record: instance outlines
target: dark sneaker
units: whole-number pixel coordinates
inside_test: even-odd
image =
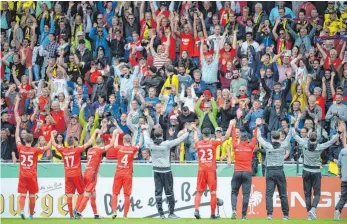
[[[236,219],[236,211],[233,211],[232,214],[231,219]]]
[[[180,217],[176,215],[173,213],[168,215],[168,219],[180,219]]]
[[[82,215],[78,212],[76,212],[75,219],[83,219]]]
[[[114,212],[112,216],[112,219],[115,219],[117,216],[117,212]]]
[[[102,219],[104,218],[99,215],[94,215],[94,219]]]
[[[21,219],[26,220],[24,213],[22,213],[20,214],[21,218]]]
[[[211,215],[210,219],[219,219],[219,217],[215,215]]]
[[[194,215],[196,219],[200,219],[201,217],[200,218],[199,210],[195,210]]]

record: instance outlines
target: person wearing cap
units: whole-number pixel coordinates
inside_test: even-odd
[[[237,199],[240,187],[242,186],[243,197],[242,210],[242,218],[243,220],[247,219],[247,213],[252,182],[252,161],[253,153],[255,149],[258,132],[257,134],[257,128],[254,130],[255,132],[251,141],[249,142],[248,133],[244,132],[240,134],[240,141],[238,142],[236,138],[236,120],[232,120],[230,123],[231,127],[233,148],[235,153],[235,159],[234,172],[231,183],[232,192],[231,193],[232,215],[231,219],[236,219]],[[231,163],[231,155],[230,148],[227,149],[227,155],[228,165],[232,164]]]
[[[72,47],[76,48],[76,54],[77,52],[81,47],[80,44],[81,44],[81,40],[84,40],[84,47],[90,51],[92,50],[90,41],[89,40],[85,38],[85,33],[83,31],[80,31],[76,32],[76,37],[72,43],[71,41],[71,49]]]

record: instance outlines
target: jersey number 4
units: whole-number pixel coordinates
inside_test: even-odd
[[[21,155],[22,160],[21,165],[21,166],[26,167],[31,167],[33,164],[33,155],[27,155],[29,156],[23,155]]]
[[[128,156],[126,153],[126,156],[125,154],[121,160],[122,165],[123,163],[123,167],[127,167],[128,161]]]
[[[212,149],[209,149],[205,150],[200,150],[201,155],[200,160],[203,161],[211,161],[213,157]]]

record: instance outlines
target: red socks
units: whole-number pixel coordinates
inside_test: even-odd
[[[36,199],[35,197],[29,197],[29,211],[31,216],[33,216],[34,212],[35,205]]]
[[[73,210],[72,199],[74,198],[70,197],[67,197],[67,200],[68,210],[71,218],[73,215]]]
[[[113,193],[112,200],[112,208],[114,214],[117,210],[118,199],[118,195],[114,194]]]
[[[130,196],[128,195],[124,195],[124,217],[128,217],[127,216],[129,210],[130,204]]]
[[[79,207],[77,211],[80,213],[82,213],[86,206],[88,202],[89,198],[89,196],[84,196]]]
[[[210,201],[211,209],[211,215],[215,215],[215,212],[217,203],[217,199],[216,194],[211,194],[211,203]]]
[[[200,205],[202,194],[201,192],[197,192],[195,198],[195,210],[198,210]]]
[[[97,215],[98,214],[97,209],[96,202],[96,198],[95,197],[91,197],[90,200],[91,205],[94,215]]]
[[[84,196],[83,194],[79,194],[77,200],[75,207],[76,210],[78,211],[79,208],[82,200]]]
[[[26,196],[21,195],[20,198],[19,204],[20,206],[20,210],[23,211],[25,206],[25,204]]]

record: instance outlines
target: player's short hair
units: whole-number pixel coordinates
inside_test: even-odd
[[[157,138],[159,138],[163,136],[163,132],[162,128],[156,128],[154,131],[154,136]]]
[[[123,136],[123,142],[126,143],[130,143],[131,141],[131,136],[128,134],[127,134]]]
[[[271,134],[272,139],[277,140],[279,140],[280,136],[280,132],[276,131],[272,131]]]
[[[210,137],[211,133],[211,129],[209,128],[204,128],[202,131],[203,136],[207,138]]]
[[[30,144],[33,142],[33,135],[31,133],[27,133],[24,137],[23,139],[25,143]]]
[[[73,146],[74,144],[73,138],[71,135],[67,140],[68,147],[69,146]]]
[[[96,140],[96,145],[100,145],[105,144],[105,140],[102,138],[98,137]]]
[[[315,142],[317,140],[317,136],[316,132],[312,132],[309,137],[309,139],[311,142]]]
[[[246,132],[242,132],[240,135],[240,141],[248,141],[249,139],[249,137],[247,133]]]

